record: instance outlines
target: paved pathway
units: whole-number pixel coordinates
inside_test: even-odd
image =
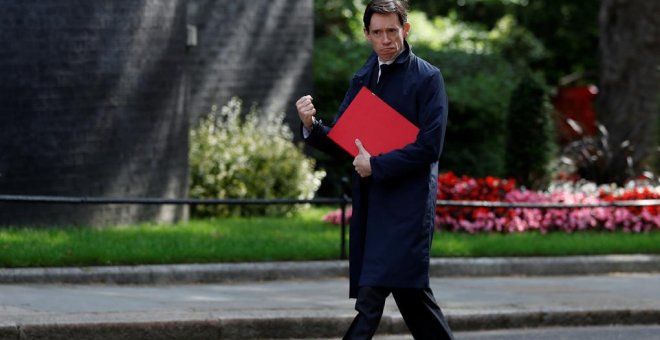
[[[137,336],[144,339],[157,339],[165,334],[172,339],[203,338],[289,338],[338,337],[348,325],[353,315],[353,300],[347,299],[348,281],[344,278],[326,278],[317,280],[284,280],[264,282],[148,285],[87,284],[83,285],[57,284],[0,284],[0,339],[16,339],[19,333],[26,339],[43,336],[52,340],[74,336],[91,339],[128,339]],[[533,326],[619,324],[660,324],[660,273],[628,273],[624,274],[568,276],[434,278],[431,282],[436,297],[455,330],[484,329]],[[380,331],[389,334],[405,334],[406,329],[390,296]]]

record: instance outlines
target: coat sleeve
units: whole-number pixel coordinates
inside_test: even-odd
[[[421,85],[417,96],[420,130],[415,141],[400,149],[394,150],[384,154],[371,157],[372,176],[374,181],[384,181],[402,176],[414,171],[427,168],[431,164],[438,161],[442,151],[448,111],[443,78],[437,69]]]
[[[331,129],[320,121],[316,121],[308,137],[304,139],[305,143],[319,150],[332,156],[340,156],[346,152],[333,141],[329,137],[328,139],[327,135]],[[300,125],[301,135],[302,133],[303,126],[302,123]]]
[[[327,136],[331,128],[325,125],[320,120],[316,120],[309,136],[304,139],[305,143],[323,152],[335,157],[351,156]],[[333,126],[345,110],[352,99],[350,95],[353,91],[349,90],[345,96],[344,100],[341,104],[337,114],[333,120],[332,126]],[[301,122],[300,127],[300,133],[302,134],[303,126]]]

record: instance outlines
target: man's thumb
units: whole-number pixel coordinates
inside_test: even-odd
[[[357,139],[356,138],[355,143],[358,148],[358,152],[361,154],[365,154],[369,155],[369,154],[359,139]]]

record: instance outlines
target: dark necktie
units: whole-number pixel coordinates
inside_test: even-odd
[[[382,64],[379,69],[379,67],[377,64],[372,73],[372,74],[368,88],[373,92],[378,95],[381,91],[381,89],[383,85],[383,77],[389,66],[390,65]],[[379,75],[379,71],[380,69],[380,78]]]

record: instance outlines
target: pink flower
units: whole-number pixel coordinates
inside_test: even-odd
[[[324,222],[326,222],[337,225],[341,225],[341,209],[337,209],[328,213],[322,218]],[[352,214],[352,209],[353,208],[349,207],[346,210],[346,216],[345,214],[346,221],[347,225],[350,221]]]

